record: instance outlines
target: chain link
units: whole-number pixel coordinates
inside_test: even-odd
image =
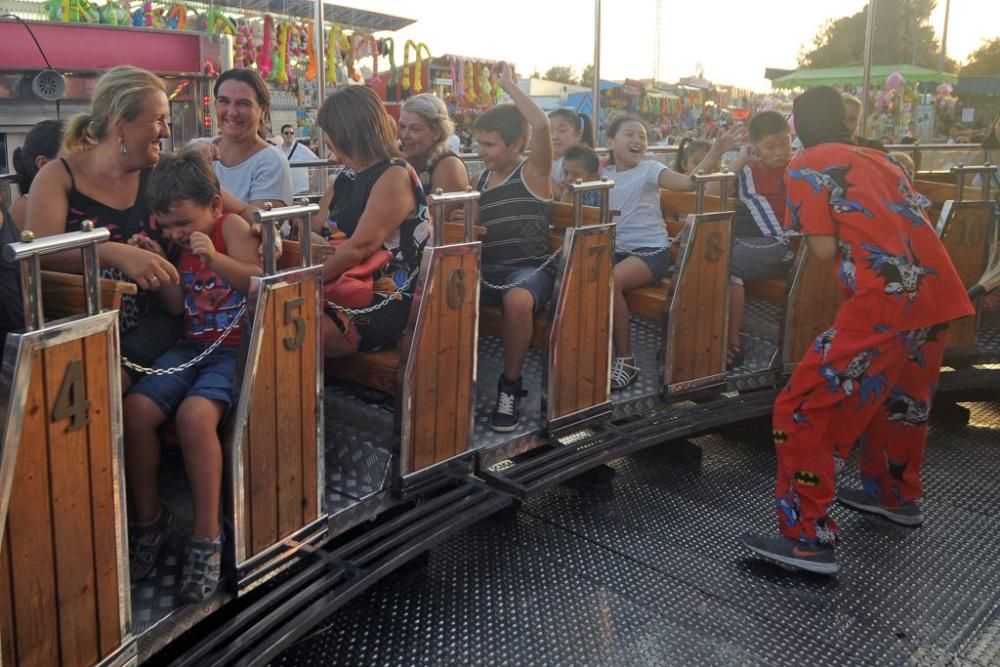
[[[668,237],[667,242],[665,246],[643,251],[632,250],[621,247],[616,247],[615,250],[616,254],[623,254],[638,257],[651,257],[662,253],[668,250],[679,241],[679,237]]]
[[[553,252],[535,271],[518,281],[504,285],[496,285],[480,277],[480,282],[487,287],[496,290],[501,291],[518,287],[523,284],[543,270],[547,268],[555,259],[561,255],[561,249]]]
[[[246,312],[246,304],[244,303],[235,317],[222,333],[219,338],[201,353],[190,360],[176,367],[164,369],[144,367],[133,362],[122,355],[121,362],[125,367],[142,374],[157,376],[169,376],[184,371],[202,361],[223,343],[228,336],[241,322]]]
[[[378,303],[368,307],[360,309],[352,309],[341,306],[331,301],[326,301],[327,305],[333,309],[351,316],[363,315],[375,312],[385,307],[390,303],[403,296],[405,292],[412,284],[419,272],[419,267],[413,270],[408,277],[404,284],[391,293],[385,296],[384,300]]]
[[[768,239],[759,239],[763,242],[758,243],[756,239],[752,242],[748,242],[748,239],[734,238],[735,243],[747,247],[758,249],[764,249],[788,245],[786,241],[782,238],[776,237],[771,237]]]

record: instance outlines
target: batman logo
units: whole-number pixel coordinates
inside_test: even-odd
[[[819,477],[813,473],[805,470],[795,471],[794,478],[796,482],[804,486],[814,487],[818,485],[820,481]]]
[[[788,438],[787,433],[779,430],[774,430],[772,433],[775,445],[780,445],[785,443]]]

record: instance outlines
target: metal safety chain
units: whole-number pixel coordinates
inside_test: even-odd
[[[784,238],[777,237],[762,238],[760,243],[756,242],[758,240],[742,239],[734,236],[734,242],[739,245],[757,249],[764,249],[781,246],[787,246],[788,244]]]
[[[127,368],[145,375],[162,376],[172,375],[183,371],[199,363],[221,345],[228,336],[240,323],[246,312],[246,304],[244,303],[233,320],[213,343],[200,354],[188,361],[176,367],[163,369],[144,367],[133,362],[121,354],[121,363]]]
[[[679,242],[679,237],[668,237],[667,242],[665,246],[643,251],[632,250],[621,247],[616,247],[615,250],[616,254],[623,254],[638,257],[650,257],[658,255],[668,250],[674,245]]]
[[[550,255],[546,259],[542,264],[535,269],[532,273],[518,281],[504,285],[496,285],[487,281],[481,277],[480,282],[487,287],[493,289],[501,291],[518,287],[523,284],[543,270],[547,268],[556,258],[561,256],[561,249],[555,251]]]

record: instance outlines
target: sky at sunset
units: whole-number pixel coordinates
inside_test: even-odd
[[[669,81],[691,74],[700,63],[708,79],[760,90],[769,90],[769,82],[763,77],[765,67],[794,68],[802,45],[809,45],[824,20],[854,14],[866,4],[863,0],[662,0],[661,79]],[[433,55],[452,54],[513,61],[522,75],[560,65],[572,65],[578,72],[593,59],[594,3],[586,0],[499,0],[494,4],[482,0],[460,3],[449,0],[423,0],[406,4],[395,0],[345,0],[344,4],[415,19],[417,23],[395,34],[399,58],[406,38],[426,42]],[[601,78],[615,79],[652,77],[654,62],[655,0],[603,0]],[[962,62],[986,39],[1000,36],[1000,0],[952,0],[948,39],[948,55]],[[940,39],[944,21],[945,0],[940,0],[931,20]]]

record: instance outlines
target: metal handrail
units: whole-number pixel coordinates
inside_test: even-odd
[[[320,208],[317,204],[300,205],[272,208],[271,203],[266,203],[264,211],[254,211],[255,222],[261,225],[263,233],[263,271],[266,276],[274,275],[277,271],[276,243],[279,238],[275,227],[286,220],[301,218],[305,220],[299,236],[302,262],[303,267],[311,266],[312,260],[311,229],[310,220],[311,216],[319,212]]]
[[[463,204],[464,214],[464,231],[466,243],[474,241],[474,223],[478,209],[478,204],[481,194],[469,186],[465,191],[445,193],[439,187],[434,193],[427,196],[427,205],[433,209],[432,219],[434,227],[433,231],[434,245],[440,245],[444,238],[444,226],[445,222],[444,209],[447,204]]]

